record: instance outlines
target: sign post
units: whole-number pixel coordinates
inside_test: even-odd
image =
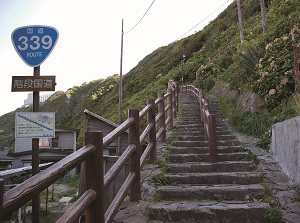
[[[47,26],[24,26],[26,27],[21,27],[14,30],[11,36],[12,41],[16,51],[24,62],[29,66],[34,68],[33,75],[35,79],[40,79],[40,66],[46,59],[50,54],[56,44],[58,37],[58,32],[55,28]],[[34,175],[39,172],[39,138],[32,138],[32,174]],[[40,196],[38,195],[32,199],[32,223],[39,223],[40,201]],[[39,89],[33,88],[33,112],[39,112]],[[12,83],[12,92],[13,89],[14,83]],[[55,90],[53,87],[51,90]]]

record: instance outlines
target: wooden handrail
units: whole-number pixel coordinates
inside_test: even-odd
[[[78,163],[84,160],[88,156],[92,154],[96,149],[91,145],[87,145],[82,148],[75,153],[73,153],[67,157],[49,167],[45,170],[33,176],[27,180],[5,193],[4,192],[3,205],[3,214],[7,214],[11,213],[16,210],[30,200],[37,194],[41,192],[62,177],[69,171],[78,165]]]
[[[134,110],[129,110],[127,119],[111,132],[104,137],[102,132],[85,132],[85,146],[68,156],[54,164],[20,184],[16,187],[4,193],[4,182],[0,178],[0,223],[3,221],[3,216],[11,214],[35,196],[37,195],[78,165],[84,161],[86,167],[81,171],[85,176],[85,192],[78,199],[57,221],[57,223],[69,223],[78,222],[79,217],[85,212],[87,223],[110,223],[113,219],[123,201],[128,194],[131,201],[137,201],[141,199],[141,170],[148,157],[151,163],[156,159],[157,141],[166,142],[166,125],[171,128],[178,109],[178,84],[171,80],[168,83],[168,94],[159,93],[157,99],[148,99],[147,106],[140,111]],[[112,142],[122,135],[126,131],[128,131],[128,147],[111,168],[104,176],[103,163],[103,150],[107,148]],[[127,163],[129,163],[129,174],[109,207],[104,214],[104,203],[103,196],[105,189],[112,181],[116,176],[120,170]],[[146,116],[147,114],[147,124],[145,129],[140,135],[140,120]],[[139,145],[148,139],[147,146],[143,154]],[[157,109],[158,114],[154,114]],[[166,107],[165,100],[167,101]]]
[[[209,145],[209,149],[210,157],[211,162],[217,162],[218,160],[217,147],[216,126],[216,119],[215,115],[211,114],[210,112],[208,99],[204,97],[204,95],[201,90],[192,85],[184,85],[182,86],[181,87],[181,93],[186,93],[184,94],[190,93],[195,97],[197,98],[199,104],[200,110],[201,119],[204,123],[205,137],[207,140]]]
[[[126,163],[129,159],[129,158],[136,148],[136,146],[134,145],[130,145],[125,151],[119,158],[116,162],[105,175],[104,178],[104,186],[105,188],[109,185],[120,170]]]
[[[78,200],[74,202],[71,206],[56,222],[57,223],[71,223],[78,222],[78,220],[82,214],[96,198],[97,196],[96,192],[94,190],[90,189],[88,189]]]

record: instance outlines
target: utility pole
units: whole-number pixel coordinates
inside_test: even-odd
[[[121,37],[121,48],[120,65],[120,72],[119,89],[119,125],[121,125],[122,121],[122,72],[123,54],[123,38],[124,34],[123,27],[123,18],[122,20]],[[116,153],[117,156],[120,155],[121,145],[121,137],[122,136],[118,137],[118,147]]]
[[[244,35],[243,31],[242,20],[241,7],[240,0],[237,0],[238,16],[239,25],[240,37],[241,43],[245,42],[244,41]]]
[[[264,0],[260,0],[261,14],[262,18],[263,32],[263,33],[267,33],[267,26],[266,17],[265,2]]]
[[[182,73],[181,71],[182,75],[182,84],[183,86],[184,72],[184,64],[185,60],[185,56],[183,53],[182,62]]]
[[[300,44],[297,45],[294,34],[293,29],[293,25],[291,21],[290,23],[290,27],[291,31],[292,41],[294,57],[294,71],[295,87],[295,91],[299,93],[298,91],[299,91],[300,80],[299,79],[299,72],[298,55],[298,49],[300,46]]]

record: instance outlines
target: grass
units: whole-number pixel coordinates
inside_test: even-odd
[[[74,174],[76,175],[65,175],[67,176],[63,178],[58,181],[57,184],[63,184],[67,185],[71,187],[78,188],[80,177],[80,175],[78,174]]]
[[[225,97],[216,97],[220,105],[220,109],[221,115],[227,119],[229,124],[238,132],[255,137],[259,138],[258,146],[266,150],[269,150],[269,145],[271,141],[271,131],[272,125],[300,115],[300,93],[295,93],[290,97],[288,98],[286,103],[282,103],[277,107],[271,111],[267,111],[260,113],[242,112],[238,110],[234,101],[230,100]]]
[[[282,216],[282,215],[281,211],[277,208],[273,207],[269,207],[266,211],[264,215],[264,218],[270,223],[284,223]]]
[[[271,187],[270,189],[266,182],[265,181],[262,185],[264,188],[264,192],[262,200],[270,205],[270,207],[266,210],[264,214],[264,218],[270,223],[283,223],[282,213],[280,209],[278,208],[276,203],[273,197],[273,193]]]
[[[271,139],[270,132],[271,128],[274,123],[274,119],[272,115],[268,113],[264,113],[260,114],[258,113],[242,112],[237,109],[234,102],[224,97],[218,97],[217,99],[220,105],[220,112],[223,117],[227,118],[229,124],[238,132],[255,137],[257,137],[260,139],[257,145],[262,148],[267,149]]]
[[[170,185],[170,180],[165,176],[165,172],[162,171],[161,173],[157,174],[151,176],[151,178],[154,182],[156,186],[159,186]]]

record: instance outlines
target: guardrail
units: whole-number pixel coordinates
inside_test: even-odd
[[[4,218],[15,211],[29,201],[81,163],[85,162],[85,167],[80,173],[85,175],[85,192],[72,205],[55,223],[71,223],[78,222],[83,213],[85,213],[87,223],[108,223],[112,221],[124,199],[128,196],[130,201],[137,201],[141,199],[141,170],[147,158],[153,163],[156,159],[156,145],[158,141],[165,142],[167,129],[172,127],[174,118],[178,109],[178,86],[176,82],[170,80],[168,84],[168,94],[159,93],[157,99],[148,99],[146,107],[139,112],[138,110],[128,110],[128,119],[103,138],[102,132],[85,132],[85,146],[39,173],[30,178],[14,188],[4,193],[4,180],[0,178],[0,222],[2,223]],[[104,176],[103,165],[103,150],[121,135],[121,134],[128,130],[128,147],[111,168]],[[105,189],[112,181],[119,171],[127,162],[129,162],[129,173],[119,191],[106,211],[104,211],[104,203],[103,196]],[[141,135],[140,133],[140,121],[147,116],[147,125]],[[140,145],[147,139],[148,144],[143,154]],[[165,107],[165,101],[167,101],[167,105]],[[158,114],[154,113],[157,109]]]
[[[208,141],[209,146],[209,150],[211,162],[217,162],[218,160],[217,147],[216,126],[216,118],[214,114],[211,114],[209,107],[209,101],[205,96],[201,90],[192,85],[183,85],[185,86],[181,86],[181,92],[184,93],[190,93],[195,97],[196,97],[199,104],[200,110],[201,120],[202,120],[204,124],[205,136]]]

